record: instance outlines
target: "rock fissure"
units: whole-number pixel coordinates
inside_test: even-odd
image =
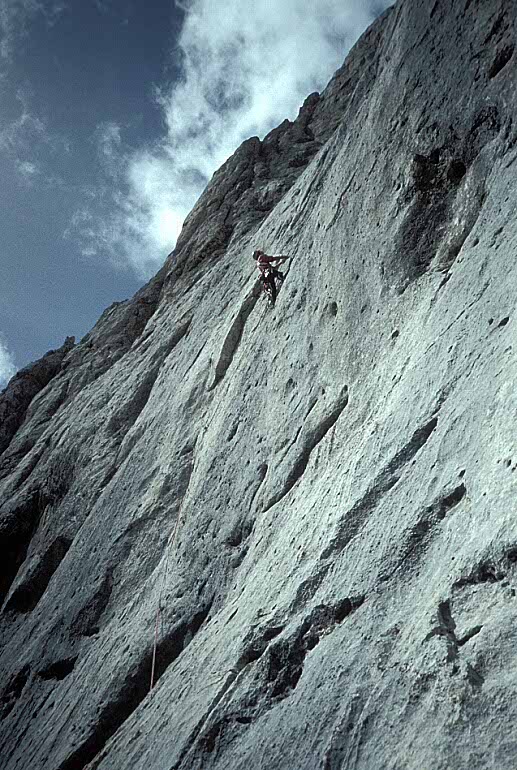
[[[211,382],[208,389],[212,390],[222,381],[229,369],[235,356],[243,334],[246,322],[256,304],[258,298],[254,291],[243,302],[240,309],[231,323],[222,345]]]
[[[331,542],[324,550],[321,556],[323,560],[327,559],[335,553],[342,551],[359,531],[367,518],[377,507],[383,498],[399,481],[404,468],[418,453],[432,436],[438,425],[438,416],[434,416],[431,420],[415,431],[409,442],[400,450],[377,476],[373,484],[366,492],[348,511],[343,517]]]
[[[285,631],[284,626],[272,626],[264,630],[245,650],[239,659],[231,682],[232,686],[237,676],[256,665],[253,694],[245,698],[244,703],[234,698],[227,704],[228,713],[221,716],[216,712],[221,698],[210,711],[209,720],[203,725],[189,745],[188,761],[194,762],[197,753],[202,764],[204,758],[218,752],[224,741],[231,741],[231,735],[234,731],[255,723],[269,711],[291,695],[296,688],[302,676],[307,656],[329,635],[364,603],[365,596],[348,597],[334,605],[318,605],[301,624],[294,634],[277,639]],[[174,765],[176,770],[183,766],[183,760]],[[224,695],[230,694],[230,685],[225,688]]]
[[[150,651],[127,671],[123,680],[109,698],[100,711],[93,729],[80,740],[80,745],[60,765],[58,770],[83,770],[92,763],[91,770],[102,761],[101,753],[108,742],[137,709],[148,694],[151,668],[152,651]],[[170,665],[175,662],[197,633],[210,612],[211,602],[188,621],[179,623],[160,640],[157,647],[156,659],[155,686]]]
[[[316,428],[304,434],[302,427],[301,438],[302,447],[298,451],[298,455],[287,475],[284,485],[281,491],[270,500],[264,508],[264,513],[279,502],[282,498],[286,496],[302,477],[305,472],[313,452],[324,439],[329,432],[336,424],[348,404],[348,390],[345,396],[340,399],[329,415],[320,422]]]

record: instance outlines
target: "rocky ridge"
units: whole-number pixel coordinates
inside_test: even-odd
[[[0,543],[4,557],[1,624],[0,769],[64,770],[146,768],[157,770],[275,768],[281,770],[514,768],[517,564],[515,398],[517,71],[515,48],[517,9],[511,1],[401,0],[363,36],[323,94],[309,97],[293,124],[287,121],[262,141],[250,138],[216,174],[187,220],[175,251],[155,278],[132,299],[109,308],[89,335],[76,346],[71,341],[14,379],[1,396]],[[269,313],[258,294],[250,252],[258,247],[293,256],[276,308]],[[149,692],[157,607],[161,606],[154,688]]]

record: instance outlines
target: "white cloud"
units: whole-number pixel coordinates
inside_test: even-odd
[[[70,152],[71,145],[69,140],[49,130],[47,121],[34,113],[31,108],[29,94],[26,90],[18,89],[15,95],[20,106],[18,117],[2,122],[0,116],[0,152],[10,158],[13,163],[15,169],[23,180],[32,184],[36,179],[48,187],[62,186],[62,181],[50,171],[50,161],[53,156]],[[47,156],[45,161],[43,155]]]
[[[235,150],[242,141],[252,135],[262,136],[287,117],[293,119],[305,97],[314,90],[321,90],[342,62],[349,49],[379,11],[391,4],[391,0],[287,0],[275,3],[264,0],[192,0],[180,6],[186,14],[178,45],[181,77],[170,86],[158,89],[156,98],[163,111],[167,134],[160,143],[131,153],[122,151],[120,130],[105,128],[101,144],[107,144],[108,170],[119,169],[114,200],[116,213],[109,222],[88,222],[86,249],[110,254],[114,260],[129,262],[140,274],[147,275],[154,271],[174,245],[183,220],[199,196],[211,175]]]
[[[0,333],[0,389],[4,388],[9,380],[16,373],[16,368],[12,354],[9,351],[2,335]]]
[[[29,150],[34,144],[42,141],[46,141],[46,126],[44,121],[30,112],[27,94],[20,89],[16,94],[16,98],[20,105],[20,115],[15,119],[0,126],[0,149],[16,154],[20,152]]]
[[[26,181],[31,182],[41,174],[41,170],[37,163],[29,161],[17,161],[16,166],[20,174]]]
[[[59,16],[66,9],[66,3],[61,0],[1,0],[0,7],[0,58],[5,62],[10,60],[16,48],[18,40],[26,35],[29,23],[38,15],[43,15],[48,25],[53,25]]]

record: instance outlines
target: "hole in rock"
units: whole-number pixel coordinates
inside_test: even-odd
[[[38,673],[41,678],[45,680],[62,680],[71,674],[79,656],[68,658],[57,661]]]
[[[462,180],[466,173],[467,168],[464,162],[458,159],[453,159],[450,164],[447,173],[448,178],[452,183],[457,184]]]
[[[512,58],[514,53],[514,45],[512,44],[503,47],[497,54],[495,59],[489,72],[489,78],[492,79],[498,75],[506,66]]]

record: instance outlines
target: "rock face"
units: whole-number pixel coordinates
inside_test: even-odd
[[[321,96],[311,95],[294,123],[285,122],[262,142],[252,138],[218,171],[188,219],[176,249],[155,279],[131,300],[108,310],[85,340],[52,355],[8,387],[1,400],[3,452],[0,458],[2,578],[0,767],[4,770],[167,770],[218,769],[341,770],[514,769],[517,763],[517,598],[516,296],[517,292],[517,57],[514,53],[517,7],[513,0],[402,0],[368,30]],[[255,248],[292,255],[288,277],[271,312],[259,296],[250,252]],[[155,638],[154,689],[149,693]]]

